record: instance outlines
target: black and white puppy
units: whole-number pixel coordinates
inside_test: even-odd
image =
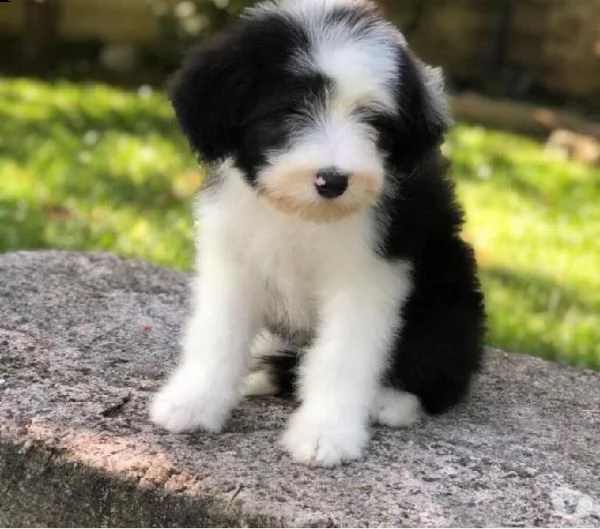
[[[457,403],[466,393],[483,354],[484,310],[473,252],[460,237],[462,218],[439,148],[449,123],[440,72],[424,65],[412,54],[399,30],[383,19],[376,6],[362,0],[282,0],[262,3],[250,9],[224,33],[209,40],[191,53],[173,84],[172,99],[178,119],[192,146],[213,167],[198,202],[197,269],[193,295],[193,312],[186,326],[181,364],[150,406],[153,421],[173,432],[201,429],[219,432],[242,394],[296,392],[301,403],[283,437],[283,446],[296,461],[327,467],[360,457],[369,441],[369,421],[396,427],[413,425],[421,408],[435,415]]]

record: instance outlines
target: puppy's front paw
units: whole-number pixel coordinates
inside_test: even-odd
[[[333,467],[342,463],[360,458],[368,441],[368,431],[365,425],[360,421],[352,422],[335,417],[331,419],[320,414],[316,416],[306,411],[301,408],[291,419],[289,426],[282,439],[282,445],[295,461],[313,466]]]
[[[197,429],[201,429],[211,432],[217,432],[221,430],[235,402],[234,398],[235,392],[227,389],[226,384],[221,385],[207,383],[206,373],[198,367],[183,366],[176,371],[167,384],[154,398],[150,407],[150,417],[153,422],[173,433],[189,432]]]

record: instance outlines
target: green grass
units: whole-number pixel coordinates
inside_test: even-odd
[[[189,268],[193,257],[191,199],[201,180],[201,174],[173,120],[169,106],[162,95],[147,91],[131,92],[99,85],[49,84],[26,80],[0,80],[0,251],[39,248],[111,251],[181,269]],[[460,196],[468,211],[465,235],[475,246],[481,266],[489,313],[489,344],[600,370],[600,170],[560,160],[529,139],[462,124],[454,129],[445,147],[453,162]]]
[[[452,134],[446,146],[447,152],[452,158],[460,196],[466,207],[468,220],[464,235],[475,245],[482,271],[482,275],[489,311],[490,343],[511,350],[567,361],[576,365],[600,369],[600,182],[600,170],[562,160],[531,140],[515,135],[485,130],[479,127],[460,126]]]
[[[200,181],[200,175],[183,139],[176,131],[169,108],[162,96],[144,91],[139,94],[96,85],[78,85],[63,83],[54,85],[22,80],[0,82],[0,250],[20,248],[56,248],[105,250],[181,268],[187,267],[193,256],[190,198]]]

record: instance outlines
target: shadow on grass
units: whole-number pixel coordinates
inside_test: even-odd
[[[88,210],[55,203],[40,203],[33,201],[0,199],[0,252],[24,250],[55,249],[77,251],[103,251],[115,253],[124,257],[146,259],[161,265],[185,270],[189,269],[193,260],[194,245],[191,230],[191,212],[170,207],[166,209],[141,212],[129,209],[124,212],[120,209],[107,213],[97,209]]]
[[[46,216],[40,212],[32,211],[27,202],[0,199],[0,252],[12,250],[43,249],[52,247],[46,239],[45,232],[45,228],[48,222]],[[26,241],[26,247],[23,246],[23,241]]]
[[[539,356],[584,367],[600,369],[600,303],[594,299],[591,293],[587,296],[550,278],[533,273],[524,273],[501,267],[484,267],[481,272],[482,280],[487,297],[489,324],[488,341],[494,346],[507,350]],[[574,350],[570,342],[574,342],[573,335],[577,335],[578,350]]]
[[[40,203],[28,200],[4,200],[0,201],[0,251],[48,249],[79,250],[91,249],[102,250],[110,250],[110,243],[115,239],[117,234],[95,232],[93,224],[88,218],[67,207],[58,204],[48,203]]]

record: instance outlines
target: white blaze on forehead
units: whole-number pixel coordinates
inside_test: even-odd
[[[399,71],[399,59],[398,46],[405,44],[402,35],[390,24],[383,20],[373,21],[369,12],[365,12],[364,19],[350,20],[326,20],[327,12],[336,7],[347,7],[360,10],[363,2],[350,0],[300,0],[297,15],[308,34],[311,48],[298,58],[299,67],[314,69],[334,80],[336,89],[336,98],[347,104],[363,104],[378,106],[390,112],[395,112],[394,87]]]
[[[311,58],[316,68],[335,82],[335,103],[343,107],[363,104],[370,106],[376,106],[393,113],[395,112],[395,101],[393,91],[394,83],[398,74],[398,55],[393,53],[390,49],[375,42],[346,40],[332,40],[324,39],[316,44]]]
[[[394,26],[383,19],[374,19],[369,2],[362,0],[283,0],[259,4],[248,12],[254,15],[283,13],[300,26],[308,35],[310,46],[309,50],[299,50],[291,67],[295,69],[319,71],[335,82],[336,92],[336,104],[347,107],[364,104],[381,108],[389,112],[395,113],[394,86],[400,69],[398,47],[407,45],[404,37]],[[327,20],[327,15],[337,8],[347,8],[362,13],[361,17],[337,20]]]

